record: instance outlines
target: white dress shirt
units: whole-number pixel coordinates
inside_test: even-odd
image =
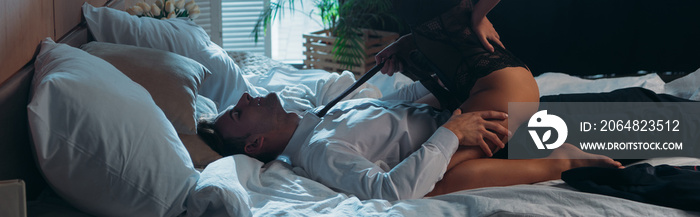
[[[398,101],[386,101],[363,99],[344,101],[333,107],[325,117],[319,118],[312,112],[305,113],[281,158],[295,167],[299,167],[304,170],[306,176],[327,186],[345,193],[356,195],[359,199],[383,199],[392,200],[421,198],[432,190],[436,182],[441,179],[452,156],[458,148],[458,138],[449,130],[440,126],[449,119],[451,112],[438,112],[429,106],[422,104],[405,103]]]

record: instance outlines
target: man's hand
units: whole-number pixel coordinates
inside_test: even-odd
[[[503,136],[508,136],[511,134],[508,129],[499,124],[496,120],[500,121],[507,119],[507,114],[502,112],[492,111],[479,111],[462,114],[460,109],[456,109],[450,119],[445,124],[441,125],[453,132],[459,140],[459,144],[465,146],[480,146],[484,152],[489,157],[493,155],[491,150],[485,140],[489,140],[501,148],[506,146],[496,133]]]
[[[404,66],[402,65],[401,56],[405,56],[411,51],[416,49],[415,42],[411,33],[403,36],[396,41],[386,47],[375,56],[376,63],[378,64],[385,61],[385,64],[381,70],[382,73],[391,76],[395,73],[402,71]]]

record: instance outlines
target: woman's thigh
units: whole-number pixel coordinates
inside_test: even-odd
[[[525,121],[529,115],[519,115],[522,114],[533,114],[537,111],[537,107],[519,108],[508,111],[508,102],[539,102],[539,91],[536,81],[530,72],[526,69],[522,67],[509,67],[495,71],[484,77],[478,79],[470,92],[470,97],[460,107],[464,112],[490,110],[500,111],[509,113],[509,117],[518,117],[518,119],[508,119],[504,122],[514,122],[519,125]]]
[[[509,118],[499,123],[507,128],[510,122],[518,126],[528,120],[524,117],[529,117],[537,111],[537,106],[525,107],[516,109],[508,110],[508,102],[539,102],[539,92],[536,81],[530,72],[526,69],[522,67],[510,67],[495,71],[486,76],[479,79],[471,90],[469,99],[460,106],[464,113],[474,111],[495,110],[509,113]],[[453,156],[448,166],[448,170],[460,163],[467,160],[486,157],[479,147],[460,147]],[[494,152],[498,150],[496,146],[487,141]],[[506,135],[500,135],[504,142],[508,140]]]

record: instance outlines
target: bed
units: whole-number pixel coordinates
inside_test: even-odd
[[[70,17],[65,22],[48,19],[53,31],[36,30],[25,44],[14,50],[3,50],[3,62],[10,55],[20,64],[4,64],[0,89],[0,160],[0,179],[22,179],[27,183],[28,213],[32,216],[129,215],[234,216],[449,216],[694,216],[700,213],[577,191],[559,180],[527,185],[474,189],[436,197],[401,201],[365,200],[335,191],[303,176],[299,170],[279,161],[266,164],[245,156],[232,156],[214,160],[198,169],[194,157],[183,155],[182,141],[170,131],[163,137],[172,138],[178,152],[161,155],[188,160],[178,167],[186,172],[167,173],[173,177],[182,177],[181,186],[152,182],[164,179],[160,176],[142,184],[148,188],[138,190],[115,183],[101,183],[98,176],[72,176],[60,183],[55,181],[58,175],[52,173],[75,165],[59,165],[50,172],[36,150],[42,140],[32,136],[30,121],[36,110],[29,109],[35,85],[33,80],[37,55],[45,36],[77,48],[91,41],[118,40],[88,29],[91,21],[81,22],[76,14],[94,9],[80,1],[44,6],[17,0],[14,4],[28,4],[52,12],[56,18]],[[683,1],[664,2],[652,10],[647,2],[617,1],[594,2],[608,7],[593,7],[591,1],[537,1],[526,7],[534,10],[518,10],[526,6],[517,1],[503,1],[491,16],[506,45],[529,64],[537,78],[541,96],[575,93],[600,93],[627,87],[639,87],[685,99],[700,100],[697,88],[700,81],[700,55],[699,30],[687,26],[698,26],[699,19],[691,9],[700,7],[697,2]],[[318,70],[301,71],[262,56],[242,52],[219,54],[218,58],[227,59],[236,65],[224,64],[224,70],[235,70],[252,87],[246,91],[256,91],[260,94],[271,91],[287,91],[290,101],[301,100],[299,110],[322,104],[329,101],[355,80],[351,74],[332,74]],[[351,98],[380,98],[410,84],[410,79],[401,76],[391,77],[378,75]],[[156,203],[152,206],[137,205],[121,200],[125,198],[144,199],[129,194],[138,191],[162,190],[162,194],[171,195],[178,189],[185,194],[167,197],[170,204]],[[699,165],[700,158],[658,158],[644,161],[652,164]],[[65,182],[81,183],[89,179],[95,179],[81,188],[97,191],[72,194],[64,189]],[[198,55],[183,48],[189,45],[169,44],[159,49],[175,52],[194,59]],[[597,36],[584,30],[599,22],[595,19],[607,19],[606,25],[598,26],[603,32],[611,31],[611,38]],[[653,33],[634,36],[646,27],[636,20],[651,20],[651,28],[668,30],[674,34]],[[125,1],[86,1],[92,5],[125,9]],[[225,96],[218,96],[218,105],[206,107],[214,114],[232,104]],[[234,82],[213,87],[210,91],[240,87]],[[136,169],[159,172],[159,165],[144,165]],[[598,52],[613,45],[625,47],[614,52]],[[129,93],[149,93],[135,86]],[[126,43],[146,47],[159,47],[155,44]],[[78,173],[102,167],[77,168]],[[580,78],[586,76],[614,77],[599,79]],[[568,46],[550,46],[552,40]],[[3,46],[19,39],[6,38]],[[562,26],[579,26],[558,32]],[[127,188],[126,195],[113,193]],[[131,174],[130,169],[123,169],[123,174]],[[637,74],[640,69],[650,73]],[[219,72],[208,67],[212,74]],[[658,9],[659,13],[646,13]],[[663,47],[661,42],[672,44]],[[162,146],[151,150],[163,150]],[[173,162],[171,158],[161,162]],[[60,47],[72,52],[76,50]]]

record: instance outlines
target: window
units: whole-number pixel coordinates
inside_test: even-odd
[[[222,45],[221,22],[221,7],[211,7],[212,5],[216,5],[221,4],[221,0],[195,0],[196,4],[200,7],[200,16],[193,21],[202,27],[211,38],[213,42],[221,46]]]
[[[228,51],[248,51],[269,56],[271,52],[270,39],[270,34],[260,38],[257,43],[251,33],[261,12],[265,5],[269,3],[269,0],[221,0],[221,20],[223,48]]]
[[[271,47],[272,49],[271,58],[290,64],[303,64],[303,60],[307,57],[303,54],[305,47],[303,46],[304,40],[301,35],[324,29],[320,22],[320,17],[315,12],[314,0],[295,0],[295,10],[292,14],[287,10],[284,11],[283,17],[274,21],[271,28]],[[309,14],[313,14],[310,18]]]
[[[313,20],[318,18],[310,18],[308,15],[314,8],[313,0],[296,0],[295,11],[292,13],[288,10],[283,11],[282,18],[275,19],[265,35],[260,37],[256,44],[254,37],[251,33],[261,12],[270,0],[220,0],[222,5],[221,10],[222,47],[228,51],[250,51],[256,53],[265,55],[274,59],[293,64],[301,64],[305,57],[303,53],[304,50],[302,34],[323,29],[320,23]]]

